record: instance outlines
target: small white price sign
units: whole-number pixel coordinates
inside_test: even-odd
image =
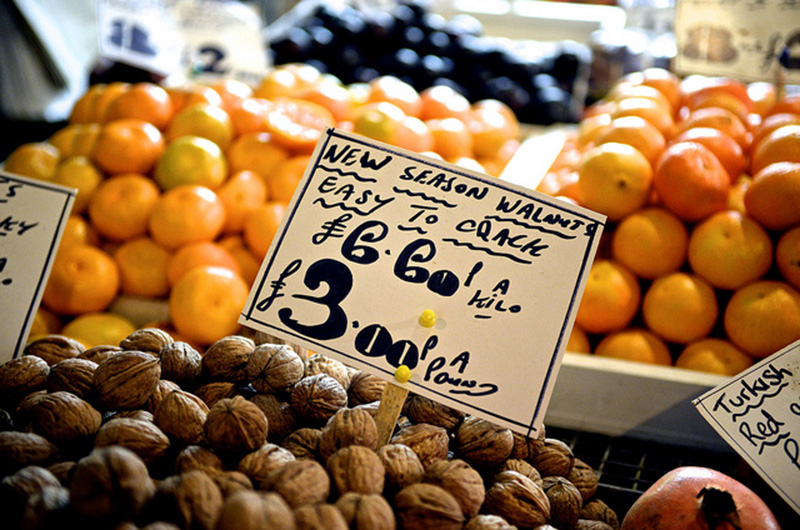
[[[605,221],[602,215],[504,181],[345,132],[328,129],[319,142],[256,279],[239,322],[302,345],[442,403],[529,436],[539,431]],[[411,371],[409,382],[399,375]]]
[[[71,210],[76,190],[11,174],[0,172],[0,304],[3,308],[3,317],[0,321],[0,363],[16,357],[22,352],[42,295],[66,220]]]

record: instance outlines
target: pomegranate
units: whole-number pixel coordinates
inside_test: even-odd
[[[620,530],[780,530],[779,524],[771,511],[759,496],[740,482],[718,471],[703,467],[688,466],[677,468],[666,473],[636,500],[624,518]]]

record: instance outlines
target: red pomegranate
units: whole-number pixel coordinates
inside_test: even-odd
[[[624,518],[620,530],[780,530],[780,526],[771,511],[760,497],[742,483],[718,471],[704,467],[686,466],[669,471],[650,487],[633,505]]]

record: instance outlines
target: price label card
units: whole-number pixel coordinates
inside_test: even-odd
[[[71,210],[76,190],[6,173],[0,172],[0,305],[3,309],[3,317],[0,321],[0,363],[17,357],[23,349],[42,295],[66,220]]]
[[[321,138],[254,283],[239,322],[299,344],[432,399],[527,435],[536,435],[541,425],[606,217],[508,182],[331,128]],[[411,380],[403,384],[394,378],[401,365],[411,370]]]
[[[750,81],[775,81],[782,66],[785,68],[785,83],[800,83],[800,2],[783,0],[676,0],[675,31],[678,49],[674,68],[682,73],[691,73],[727,76]]]
[[[701,396],[692,402],[698,411],[732,448],[775,489],[787,503],[800,513],[800,341],[797,341]]]

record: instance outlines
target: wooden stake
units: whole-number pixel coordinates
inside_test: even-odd
[[[409,391],[404,387],[391,383],[387,383],[382,394],[381,401],[375,416],[375,420],[378,431],[378,449],[388,443],[391,437]]]

